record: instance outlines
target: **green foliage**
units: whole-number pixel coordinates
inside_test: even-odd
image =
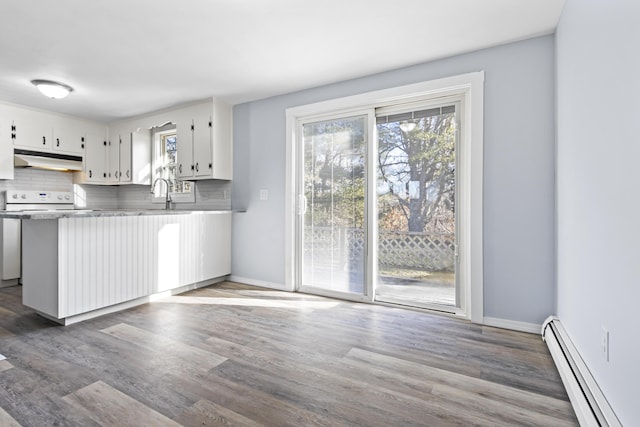
[[[304,127],[305,194],[309,207],[305,219],[306,225],[362,228],[364,224],[364,188],[365,172],[364,167],[366,139],[365,120],[361,117],[315,123]]]
[[[379,162],[379,206],[381,227],[399,230],[404,228],[397,228],[402,222],[397,218],[400,214],[404,217],[406,225],[405,230],[419,232],[436,229],[444,216],[449,218],[452,224],[455,206],[455,128],[454,113],[414,119],[409,122],[416,124],[414,130],[402,131],[400,121],[378,124]]]
[[[379,220],[381,229],[417,231],[452,231],[455,206],[455,149],[456,133],[454,112],[433,116],[413,119],[416,128],[406,132],[402,130],[400,121],[378,124],[378,199]],[[362,228],[364,224],[365,200],[365,166],[366,130],[364,117],[354,117],[304,125],[305,195],[309,204],[305,220],[306,225]]]

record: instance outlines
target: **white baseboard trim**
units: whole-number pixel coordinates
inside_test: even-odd
[[[542,335],[548,347],[559,373],[579,422],[581,426],[592,426],[621,427],[621,424],[596,382],[571,339],[558,318],[551,315],[544,323],[542,327]]]
[[[504,319],[488,317],[483,317],[483,323],[484,325],[513,330],[523,332],[539,334],[541,325],[532,323],[523,322]]]
[[[39,311],[35,310],[39,315],[61,325],[66,326],[86,320],[134,307],[150,302],[158,301],[164,298],[211,285],[219,282],[225,280],[225,276],[198,282],[161,292],[150,295],[137,298],[87,312],[60,319]]]
[[[253,279],[232,275],[227,279],[230,281],[249,285],[266,288],[278,290],[291,292],[292,290],[287,288],[284,284],[270,282]]]

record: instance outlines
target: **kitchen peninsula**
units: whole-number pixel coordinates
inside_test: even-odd
[[[22,220],[22,268],[23,304],[35,310],[40,314],[61,324],[66,325],[147,302],[155,295],[166,293],[175,294],[220,281],[230,273],[231,211],[125,210],[71,210],[63,211],[0,214],[4,218],[18,218]]]

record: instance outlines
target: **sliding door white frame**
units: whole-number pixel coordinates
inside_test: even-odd
[[[337,113],[310,115],[295,119],[296,137],[303,134],[303,126],[311,123],[334,120],[351,117],[366,117],[366,123],[365,160],[366,164],[365,171],[365,224],[364,265],[363,290],[362,294],[331,290],[303,284],[302,275],[302,261],[294,269],[296,277],[293,285],[294,289],[302,292],[356,301],[372,302],[374,295],[373,283],[378,271],[370,268],[376,264],[374,251],[377,246],[377,241],[371,237],[376,235],[374,226],[377,227],[377,217],[375,207],[375,193],[372,197],[372,192],[375,191],[375,171],[376,157],[370,149],[377,141],[375,118],[375,110],[370,109],[341,111]],[[305,208],[301,204],[306,202],[302,196],[303,180],[303,170],[299,175],[294,177],[295,182],[294,191],[298,204],[296,214],[293,218],[298,235],[302,235],[303,223],[302,219]],[[304,164],[303,152],[296,152],[295,164]],[[294,242],[294,259],[303,252],[295,246],[302,242]]]
[[[297,144],[298,124],[301,119],[329,114],[343,114],[397,104],[460,96],[462,106],[461,150],[460,199],[461,208],[460,225],[460,261],[459,265],[460,279],[465,281],[466,296],[464,300],[468,302],[464,316],[476,323],[483,323],[483,195],[483,99],[484,71],[435,80],[290,108],[286,110],[286,140],[285,257],[285,288],[294,292],[296,281],[296,216],[300,208],[296,187],[296,163],[299,156]],[[371,247],[375,248],[375,222],[371,222],[368,233],[371,243]],[[375,272],[375,257],[369,252],[367,257],[369,272]],[[367,202],[368,217],[374,216],[375,197]],[[367,157],[370,173],[375,173],[376,167],[373,154]],[[372,283],[367,283],[367,288],[372,287]],[[376,218],[367,218],[372,221]],[[372,191],[369,187],[368,194]]]

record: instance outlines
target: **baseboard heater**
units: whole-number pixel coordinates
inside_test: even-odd
[[[571,340],[558,318],[551,315],[542,325],[542,336],[548,347],[558,370],[579,422],[581,426],[612,426],[622,426]]]

